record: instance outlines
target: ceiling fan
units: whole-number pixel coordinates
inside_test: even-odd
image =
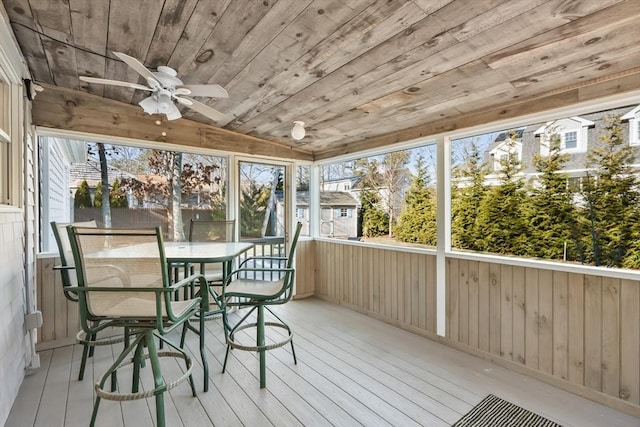
[[[135,58],[120,52],[112,52],[116,56],[146,79],[147,86],[136,83],[105,79],[86,76],[79,76],[80,80],[90,83],[127,87],[152,92],[150,96],[139,102],[145,113],[152,114],[165,114],[168,120],[174,120],[183,116],[173,101],[174,100],[214,121],[224,119],[224,114],[200,102],[186,96],[187,95],[220,98],[228,98],[228,93],[224,88],[216,84],[198,85],[186,85],[178,78],[175,70],[167,66],[159,66],[156,71],[152,71],[145,67],[143,63]]]

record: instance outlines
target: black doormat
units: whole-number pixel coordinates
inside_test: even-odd
[[[561,425],[549,420],[530,411],[492,395],[488,395],[468,413],[455,423],[452,427],[562,427]]]

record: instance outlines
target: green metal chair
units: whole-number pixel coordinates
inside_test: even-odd
[[[60,270],[64,296],[69,300],[73,302],[78,302],[78,295],[76,291],[77,285],[73,255],[66,228],[69,224],[79,227],[84,227],[97,228],[95,220],[83,222],[77,222],[72,224],[66,223],[51,222],[52,231],[58,247],[60,260],[60,265],[54,266],[54,270]],[[123,335],[99,337],[95,334],[88,334],[81,330],[76,335],[77,342],[83,346],[83,351],[78,378],[79,381],[83,380],[86,367],[87,358],[92,357],[96,346],[103,346],[121,342],[126,338]]]
[[[182,325],[199,334],[199,343],[204,373],[204,390],[208,389],[208,366],[204,343],[204,314],[209,305],[208,284],[202,275],[192,275],[174,284],[170,283],[162,236],[160,228],[134,230],[93,228],[68,226],[67,230],[73,254],[78,285],[75,291],[78,296],[82,329],[88,334],[95,334],[108,327],[125,328],[130,331],[131,341],[96,383],[96,396],[90,425],[94,426],[101,398],[120,401],[148,398],[155,395],[157,426],[165,426],[163,394],[188,378],[194,397],[196,392],[192,376],[192,360],[182,347],[170,341],[166,335]],[[104,389],[105,380],[124,366],[133,364],[133,376],[131,393],[109,392]],[[184,359],[186,367],[184,374],[178,379],[171,381],[165,380],[161,371],[160,357],[171,357]],[[146,358],[150,361],[154,384],[154,389],[140,391],[140,374]],[[178,290],[191,285],[195,280],[203,291],[200,296],[174,302],[173,297]],[[157,350],[156,339],[168,346],[170,350]],[[199,328],[192,326],[188,319],[198,317]]]
[[[227,347],[222,372],[225,372],[229,353],[232,348],[241,350],[258,352],[260,361],[260,388],[266,388],[266,351],[281,347],[290,342],[294,361],[297,364],[291,328],[268,307],[283,304],[292,299],[295,272],[293,265],[296,247],[302,225],[299,221],[296,228],[287,257],[275,257],[265,256],[248,258],[242,262],[238,268],[225,278],[220,300],[224,307],[223,318]],[[287,331],[286,339],[273,343],[266,344],[265,333],[265,327],[281,328]],[[255,327],[256,345],[244,345],[236,340],[236,332]],[[230,324],[228,311],[225,309],[230,307],[251,308],[234,326]],[[277,321],[265,321],[265,309],[269,312]],[[255,320],[251,315],[256,312]]]

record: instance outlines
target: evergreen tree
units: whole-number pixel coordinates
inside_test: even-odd
[[[383,209],[380,208],[380,199],[377,190],[369,188],[363,188],[361,195],[361,212],[363,236],[368,237],[374,237],[384,235],[388,233],[389,224],[388,219]]]
[[[535,257],[560,260],[564,258],[566,246],[567,259],[576,259],[576,248],[578,242],[575,221],[576,214],[572,194],[567,188],[567,175],[561,172],[570,155],[561,153],[560,138],[557,133],[552,133],[542,140],[541,144],[549,144],[548,155],[535,154],[533,162],[536,170],[540,174],[530,187],[529,194],[525,199],[522,211],[523,217],[529,231],[524,255]],[[571,249],[571,255],[567,252]]]
[[[110,192],[110,203],[111,207],[128,207],[128,203],[126,194],[124,190],[120,186],[119,180],[117,178],[114,182]]]
[[[356,174],[360,177],[362,189],[360,196],[361,209],[360,211],[363,234],[366,237],[373,237],[388,234],[389,226],[388,218],[382,208],[379,193],[379,187],[380,175],[377,160],[372,160],[364,159],[356,161]]]
[[[96,189],[94,193],[94,207],[103,207],[102,203],[103,199],[102,194],[103,196],[102,184],[103,183],[99,182],[96,187]]]
[[[240,205],[241,233],[242,237],[251,237],[258,238],[262,237],[261,233],[264,218],[269,198],[269,189],[263,186],[258,186],[253,180],[249,186],[241,191]]]
[[[419,157],[416,163],[417,171],[405,196],[405,203],[402,211],[394,228],[394,235],[399,241],[417,243],[433,246],[435,246],[437,239],[436,216],[436,207],[435,192],[428,186],[430,178],[422,157]]]
[[[499,184],[488,189],[486,196],[482,200],[479,210],[477,222],[478,240],[476,241],[479,250],[502,254],[512,254],[519,255],[523,253],[527,237],[527,230],[521,216],[521,206],[524,196],[522,179],[516,175],[520,170],[520,163],[517,154],[515,136],[511,135],[506,141],[507,154],[506,158],[500,158]]]
[[[599,137],[600,146],[590,149],[588,155],[588,166],[590,173],[584,181],[582,194],[585,202],[582,221],[588,229],[588,237],[585,243],[589,245],[591,260],[595,265],[639,267],[635,260],[639,258],[637,251],[637,238],[639,234],[638,223],[640,218],[638,207],[637,179],[628,166],[633,162],[633,151],[624,140],[620,117],[610,116],[604,119],[604,128]]]
[[[74,196],[74,208],[82,208],[93,207],[87,181],[83,180],[80,185],[77,189]]]
[[[480,238],[477,223],[480,207],[488,189],[485,184],[485,178],[487,174],[486,168],[482,162],[481,154],[477,145],[473,142],[467,155],[464,165],[454,172],[457,185],[452,188],[452,199],[451,203],[452,215],[452,245],[458,249],[480,250],[479,243]]]

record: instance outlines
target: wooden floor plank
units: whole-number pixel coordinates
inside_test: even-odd
[[[177,426],[308,425],[450,425],[488,394],[495,394],[566,426],[621,426],[638,425],[637,419],[525,376],[337,305],[311,298],[291,302],[276,308],[278,315],[292,325],[298,363],[294,365],[290,345],[267,352],[267,389],[259,389],[259,365],[256,353],[233,350],[225,373],[220,372],[226,348],[220,320],[207,321],[207,352],[209,363],[210,391],[203,393],[203,374],[196,335],[188,334],[187,349],[193,356],[193,373],[198,395],[194,398],[186,381],[165,394],[167,425]],[[77,345],[40,352],[42,367],[26,378],[5,426],[61,425],[65,426],[88,425],[93,403],[93,382],[113,361],[122,348],[121,343],[105,348],[98,348],[94,357],[89,360],[84,381],[78,381],[77,377],[82,347]],[[97,422],[99,426],[143,427],[155,425],[155,407],[154,398],[131,402],[102,401]],[[163,359],[163,374],[167,380],[179,377],[185,368],[182,361]],[[130,377],[126,367],[118,378],[121,390],[130,390]],[[280,340],[284,331],[277,329],[269,332],[270,339]],[[145,389],[152,386],[146,365],[143,385]]]
[[[70,370],[73,351],[72,347],[68,346],[54,349],[42,396],[42,400],[48,403],[40,407],[33,426],[40,426],[47,427],[53,425],[64,425],[68,394]]]
[[[19,391],[19,395],[16,399],[6,422],[6,426],[30,426],[34,424],[41,401],[42,394],[53,352],[53,350],[47,350],[39,353],[41,366],[39,369],[30,372],[24,379]]]
[[[426,375],[417,375],[412,366],[405,366],[401,360],[396,360],[394,364],[378,349],[372,346],[366,349],[366,343],[359,345],[351,340],[346,340],[340,335],[327,333],[326,331],[309,329],[310,323],[305,330],[299,322],[296,328],[296,336],[302,335],[310,340],[313,336],[324,339],[327,343],[327,351],[349,362],[353,367],[357,366],[369,375],[377,378],[412,401],[427,409],[439,418],[452,424],[472,407],[456,396],[464,393],[465,389],[457,388],[450,384],[444,386],[450,386],[451,394],[439,387],[444,382],[439,378],[434,376],[430,378],[435,385],[425,379]]]

